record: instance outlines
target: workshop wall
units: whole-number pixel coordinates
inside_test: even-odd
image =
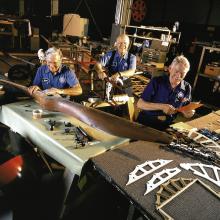
[[[18,9],[19,5],[19,1],[7,0],[0,0],[0,14],[4,14],[17,15],[19,14],[19,10]]]
[[[186,1],[178,0],[143,0],[146,5],[146,14],[144,18],[141,22],[136,22],[131,19],[131,25],[141,25],[166,26],[171,29],[175,21],[180,21],[180,31],[182,31],[182,37],[186,35],[186,40],[196,38],[201,41],[212,40],[218,40],[220,23],[220,0],[184,0]],[[25,0],[25,17],[32,19],[35,26],[40,23],[41,20],[47,20],[43,23],[46,28],[40,27],[45,31],[50,32],[55,30],[62,31],[62,23],[63,15],[67,13],[78,13],[81,17],[89,18],[89,28],[88,33],[91,38],[96,40],[105,37],[109,37],[111,33],[111,27],[114,22],[117,0],[106,1],[100,0],[59,0],[59,16],[51,16],[51,0]],[[0,0],[0,13],[11,14],[18,15],[19,1],[9,0]],[[214,26],[211,31],[210,26]],[[48,32],[46,35],[51,35]]]
[[[75,0],[70,1],[68,0],[63,0],[65,1],[60,1],[60,10],[62,14],[71,13],[79,14],[81,17],[90,19],[89,20],[89,28],[88,33],[91,38],[96,40],[101,38],[110,36],[111,32],[111,27],[114,22],[116,7],[117,0],[106,1],[100,0],[83,0],[85,1]]]
[[[143,20],[139,22],[132,18],[130,23],[131,25],[140,26],[138,25],[169,27],[167,28],[172,29],[174,22],[179,21],[180,25],[178,30],[181,34],[180,42],[178,46],[178,51],[190,56],[192,52],[193,47],[192,42],[196,41],[209,42],[215,41],[219,41],[220,31],[220,0],[187,0],[183,1],[179,0],[143,0],[146,5],[146,14]],[[195,66],[197,66],[197,61],[195,61]]]
[[[183,1],[179,0],[168,0],[170,1],[162,0],[144,0],[146,5],[146,15],[144,19],[141,23],[146,24],[165,24],[169,23],[173,24],[173,22],[178,21],[181,23],[188,23],[208,25],[220,25],[220,14],[218,13],[220,8],[220,0],[187,0]],[[131,20],[131,24],[139,24],[136,22]]]

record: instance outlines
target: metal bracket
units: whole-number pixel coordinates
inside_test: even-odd
[[[146,191],[144,195],[148,194],[149,192],[153,190],[160,185],[166,181],[170,179],[174,176],[178,174],[178,173],[182,171],[180,169],[176,167],[176,168],[162,170],[162,171],[153,175],[152,179],[147,182],[146,185],[147,190]],[[166,177],[163,176],[166,175]]]
[[[204,178],[210,181],[220,187],[220,180],[219,176],[220,168],[216,167],[218,166],[209,165],[198,163],[181,163],[180,166],[186,170],[190,170],[193,171],[194,174]],[[210,177],[208,173],[205,168],[212,169],[214,176],[214,178]],[[197,169],[192,168],[195,167],[200,168],[200,171]]]
[[[168,160],[158,159],[157,160],[149,161],[147,161],[142,164],[136,166],[134,170],[130,173],[129,174],[129,179],[126,185],[128,185],[136,181],[149,174],[165,165],[171,162],[172,162],[172,160]],[[147,166],[151,169],[146,170],[145,168]],[[141,174],[140,175],[136,174],[138,173],[141,172]]]

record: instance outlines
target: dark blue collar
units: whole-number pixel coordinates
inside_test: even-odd
[[[123,57],[119,56],[121,55],[117,52],[119,51],[116,51],[116,56],[121,57],[119,58],[127,60],[128,58],[128,53],[127,51]]]

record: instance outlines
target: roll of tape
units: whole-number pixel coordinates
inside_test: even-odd
[[[32,111],[33,119],[38,119],[42,118],[42,116],[43,110],[41,109],[35,109]]]

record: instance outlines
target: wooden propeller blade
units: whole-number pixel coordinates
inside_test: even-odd
[[[44,108],[48,110],[55,111],[59,111],[72,116],[90,126],[108,133],[116,136],[128,138],[135,140],[140,140],[157,142],[164,143],[171,143],[172,137],[166,133],[155,129],[138,124],[108,113],[99,110],[94,108],[87,107],[77,103],[66,100],[60,97],[50,96],[45,95],[42,91],[37,91],[32,95],[35,100]],[[22,90],[28,94],[28,88],[24,86],[5,80],[0,80],[0,82],[6,83],[15,87]]]

